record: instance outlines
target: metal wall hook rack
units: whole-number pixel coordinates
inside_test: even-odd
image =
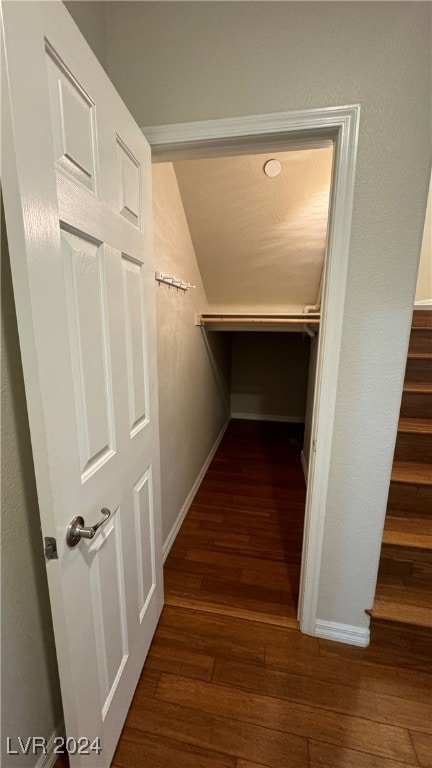
[[[195,288],[196,286],[179,279],[173,276],[169,276],[165,275],[158,271],[155,274],[155,280],[161,283],[163,283],[184,291]]]

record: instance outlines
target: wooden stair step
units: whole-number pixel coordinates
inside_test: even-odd
[[[400,416],[405,418],[432,418],[432,384],[429,377],[421,379],[420,375],[416,381],[406,381],[403,388],[403,394],[402,398]]]
[[[422,517],[430,518],[432,506],[432,485],[410,484],[396,481],[390,483],[387,509],[394,515],[417,518]]]
[[[432,328],[421,326],[412,328],[409,344],[409,353],[416,352],[430,352],[432,349]]]
[[[394,461],[405,461],[425,463],[432,462],[432,419],[402,417],[399,421],[397,437],[394,456]]]
[[[425,549],[432,552],[432,535],[428,534],[421,534],[388,530],[384,530],[383,537],[383,544],[418,549]]]
[[[394,515],[387,513],[383,535],[383,545],[392,545],[396,547],[403,547],[414,550],[418,549],[432,551],[432,518],[425,518],[405,517],[398,515]],[[411,554],[415,557],[415,551]]]
[[[432,381],[405,381],[403,388],[404,392],[424,394],[428,394],[432,393]]]
[[[431,465],[427,463],[394,461],[393,466],[391,480],[393,482],[428,486],[432,485],[432,469]]]
[[[393,545],[383,545],[381,555],[377,582],[377,586],[390,582],[402,586],[424,589],[426,585],[430,593],[432,589],[432,562],[430,550],[418,549],[411,549],[407,547],[400,547]]]
[[[432,354],[428,352],[426,353],[422,353],[412,353],[408,355],[406,367],[405,379],[408,381],[432,381]]]
[[[432,629],[432,610],[428,607],[388,601],[376,599],[374,603],[374,608],[367,612],[373,619],[377,619],[422,627]]]
[[[428,351],[421,351],[415,352],[417,351],[413,351],[408,353],[408,359],[428,360],[427,361],[432,359],[432,352]]]
[[[411,605],[419,607],[425,607],[432,611],[432,594],[430,590],[425,588],[424,585],[408,586],[404,584],[400,585],[391,583],[386,583],[382,579],[377,586],[375,599],[382,602],[389,602],[392,604],[399,604],[404,606]]]
[[[402,417],[399,421],[398,428],[398,432],[408,433],[413,434],[423,434],[432,435],[432,419]]]
[[[385,522],[385,531],[394,532],[432,536],[432,516],[429,518],[417,517],[405,517],[398,514],[393,515],[391,511],[388,511]]]
[[[424,327],[432,328],[432,310],[428,309],[427,310],[421,309],[415,309],[413,313],[412,323],[412,327]]]

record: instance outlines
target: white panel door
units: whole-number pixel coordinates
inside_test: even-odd
[[[71,755],[71,765],[108,768],[161,610],[163,598],[154,287],[152,248],[150,148],[61,2],[3,2],[4,51],[2,176],[11,260],[43,534],[57,539],[58,559],[46,560],[67,735],[101,740],[101,754]],[[88,528],[104,521],[92,538],[78,538],[74,547],[65,542],[69,523],[78,515]]]

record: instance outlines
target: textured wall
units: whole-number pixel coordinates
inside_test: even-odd
[[[190,2],[109,3],[107,7],[108,27],[108,69],[112,79],[140,126],[337,105],[361,102],[362,109],[341,358],[327,500],[325,533],[318,611],[319,619],[367,627],[369,619],[363,611],[372,605],[395,440],[429,180],[431,100],[431,4],[420,2]]]
[[[163,273],[176,276],[195,285],[197,289],[184,292],[159,284],[156,291],[161,462],[163,537],[165,541],[229,413],[229,373],[230,369],[229,340],[225,334],[206,333],[195,324],[195,314],[207,310],[207,303],[172,163],[153,165],[154,254],[155,268]]]
[[[101,0],[66,0],[64,4],[89,44],[102,66],[106,69],[107,59],[106,28],[105,18],[106,10],[105,11],[106,3]]]
[[[299,333],[239,332],[232,335],[231,404],[231,414],[270,416],[304,420],[305,414],[308,377],[309,337]]]
[[[325,253],[333,150],[332,146],[306,150],[177,161],[174,166],[204,286],[212,311],[245,312],[301,312],[305,305],[315,304],[321,280]],[[270,179],[263,172],[263,165],[271,156],[280,161],[282,168],[279,176]]]
[[[49,601],[27,414],[4,219],[2,210],[1,249],[1,444],[2,466],[1,501],[2,514],[1,567],[2,599],[1,604],[1,650],[2,703],[1,712],[2,752],[1,765],[5,768],[22,768],[35,765],[35,756],[6,756],[5,751],[5,736],[11,736],[16,750],[18,736],[25,740],[30,736],[39,735],[48,739],[62,718],[62,714],[56,657]]]

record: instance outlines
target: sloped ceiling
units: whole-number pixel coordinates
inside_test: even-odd
[[[322,148],[220,158],[177,161],[174,166],[193,243],[210,307],[216,311],[301,311],[305,305],[315,303],[319,289],[325,250],[332,158],[332,146]],[[268,178],[263,171],[264,163],[272,157],[281,161],[282,171],[277,178]]]

